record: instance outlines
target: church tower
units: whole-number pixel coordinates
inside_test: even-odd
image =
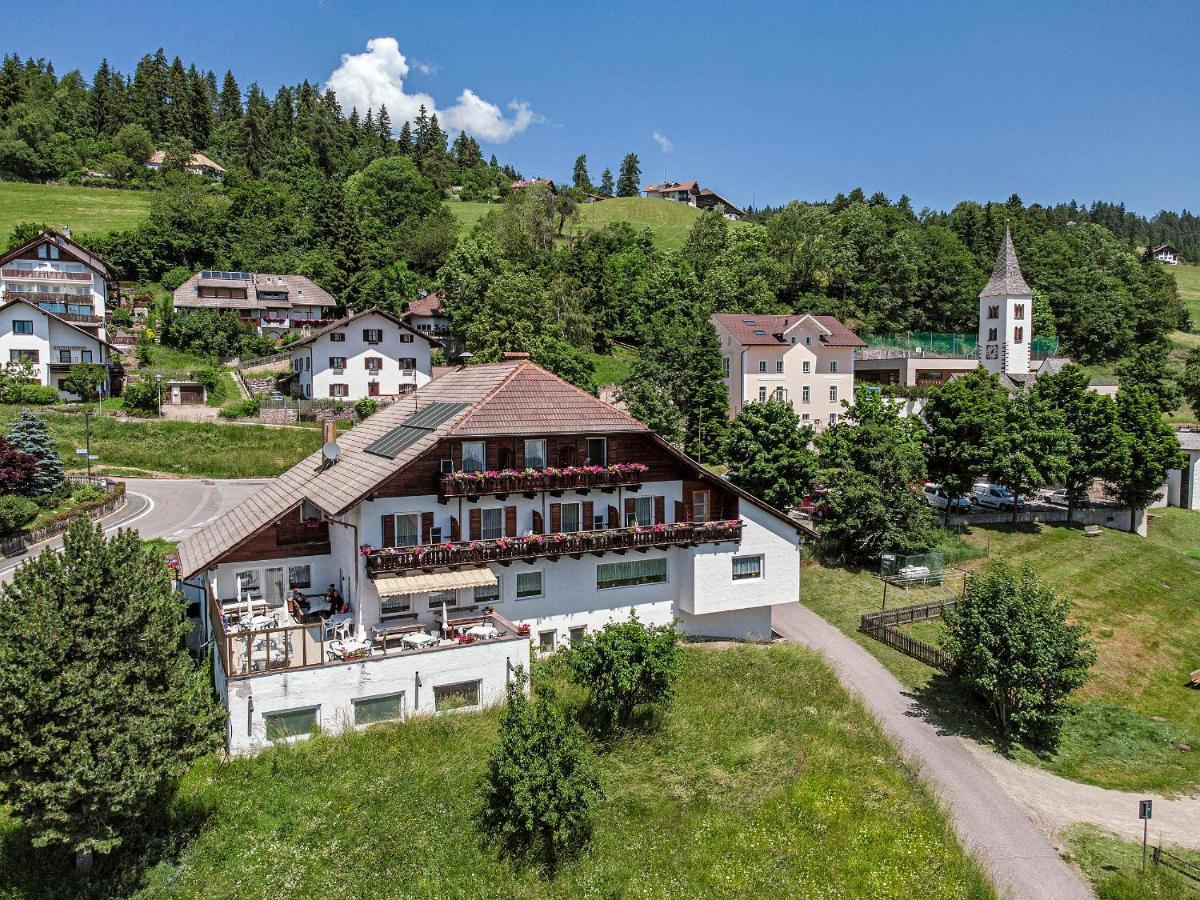
[[[1006,232],[990,279],[979,296],[980,304],[978,339],[980,362],[992,374],[1028,374],[1030,370],[1030,343],[1032,339],[1032,320],[1033,300],[1032,291],[1023,277],[1016,255],[1010,232],[1006,226]]]

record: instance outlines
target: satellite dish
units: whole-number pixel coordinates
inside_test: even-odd
[[[340,455],[340,447],[334,440],[330,440],[322,446],[322,454],[325,459],[331,463],[336,461]]]

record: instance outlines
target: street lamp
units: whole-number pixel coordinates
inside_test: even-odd
[[[90,453],[90,420],[93,414],[90,412],[84,412],[85,426],[85,448],[76,448],[76,455],[85,459],[86,463],[88,480],[91,481],[91,463],[98,460],[99,456]]]
[[[162,416],[161,406],[162,404],[162,374],[157,372],[155,376],[157,385],[157,408],[158,416],[161,420]]]

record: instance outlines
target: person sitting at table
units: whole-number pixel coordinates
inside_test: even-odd
[[[338,593],[333,609],[334,614],[349,614],[351,610],[349,602],[343,598]]]
[[[294,588],[289,601],[289,613],[299,621],[304,621],[309,618],[311,611],[310,605],[308,599],[298,588]]]

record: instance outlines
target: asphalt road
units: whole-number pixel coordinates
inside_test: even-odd
[[[773,627],[785,639],[814,648],[827,658],[845,687],[861,699],[907,759],[914,763],[945,807],[961,844],[984,866],[1001,896],[1051,900],[1075,900],[1095,896],[1079,875],[1061,859],[1051,843],[958,737],[941,729],[881,663],[846,635],[800,604],[788,604],[774,608]]]
[[[269,479],[222,480],[200,479],[148,479],[126,478],[127,501],[125,507],[102,521],[107,534],[122,528],[135,528],[143,538],[161,538],[178,541],[192,531],[202,527],[257,492]],[[60,537],[33,548],[33,552],[17,557],[0,558],[0,583],[10,580],[13,572],[21,563],[47,546],[56,547],[62,543]]]

